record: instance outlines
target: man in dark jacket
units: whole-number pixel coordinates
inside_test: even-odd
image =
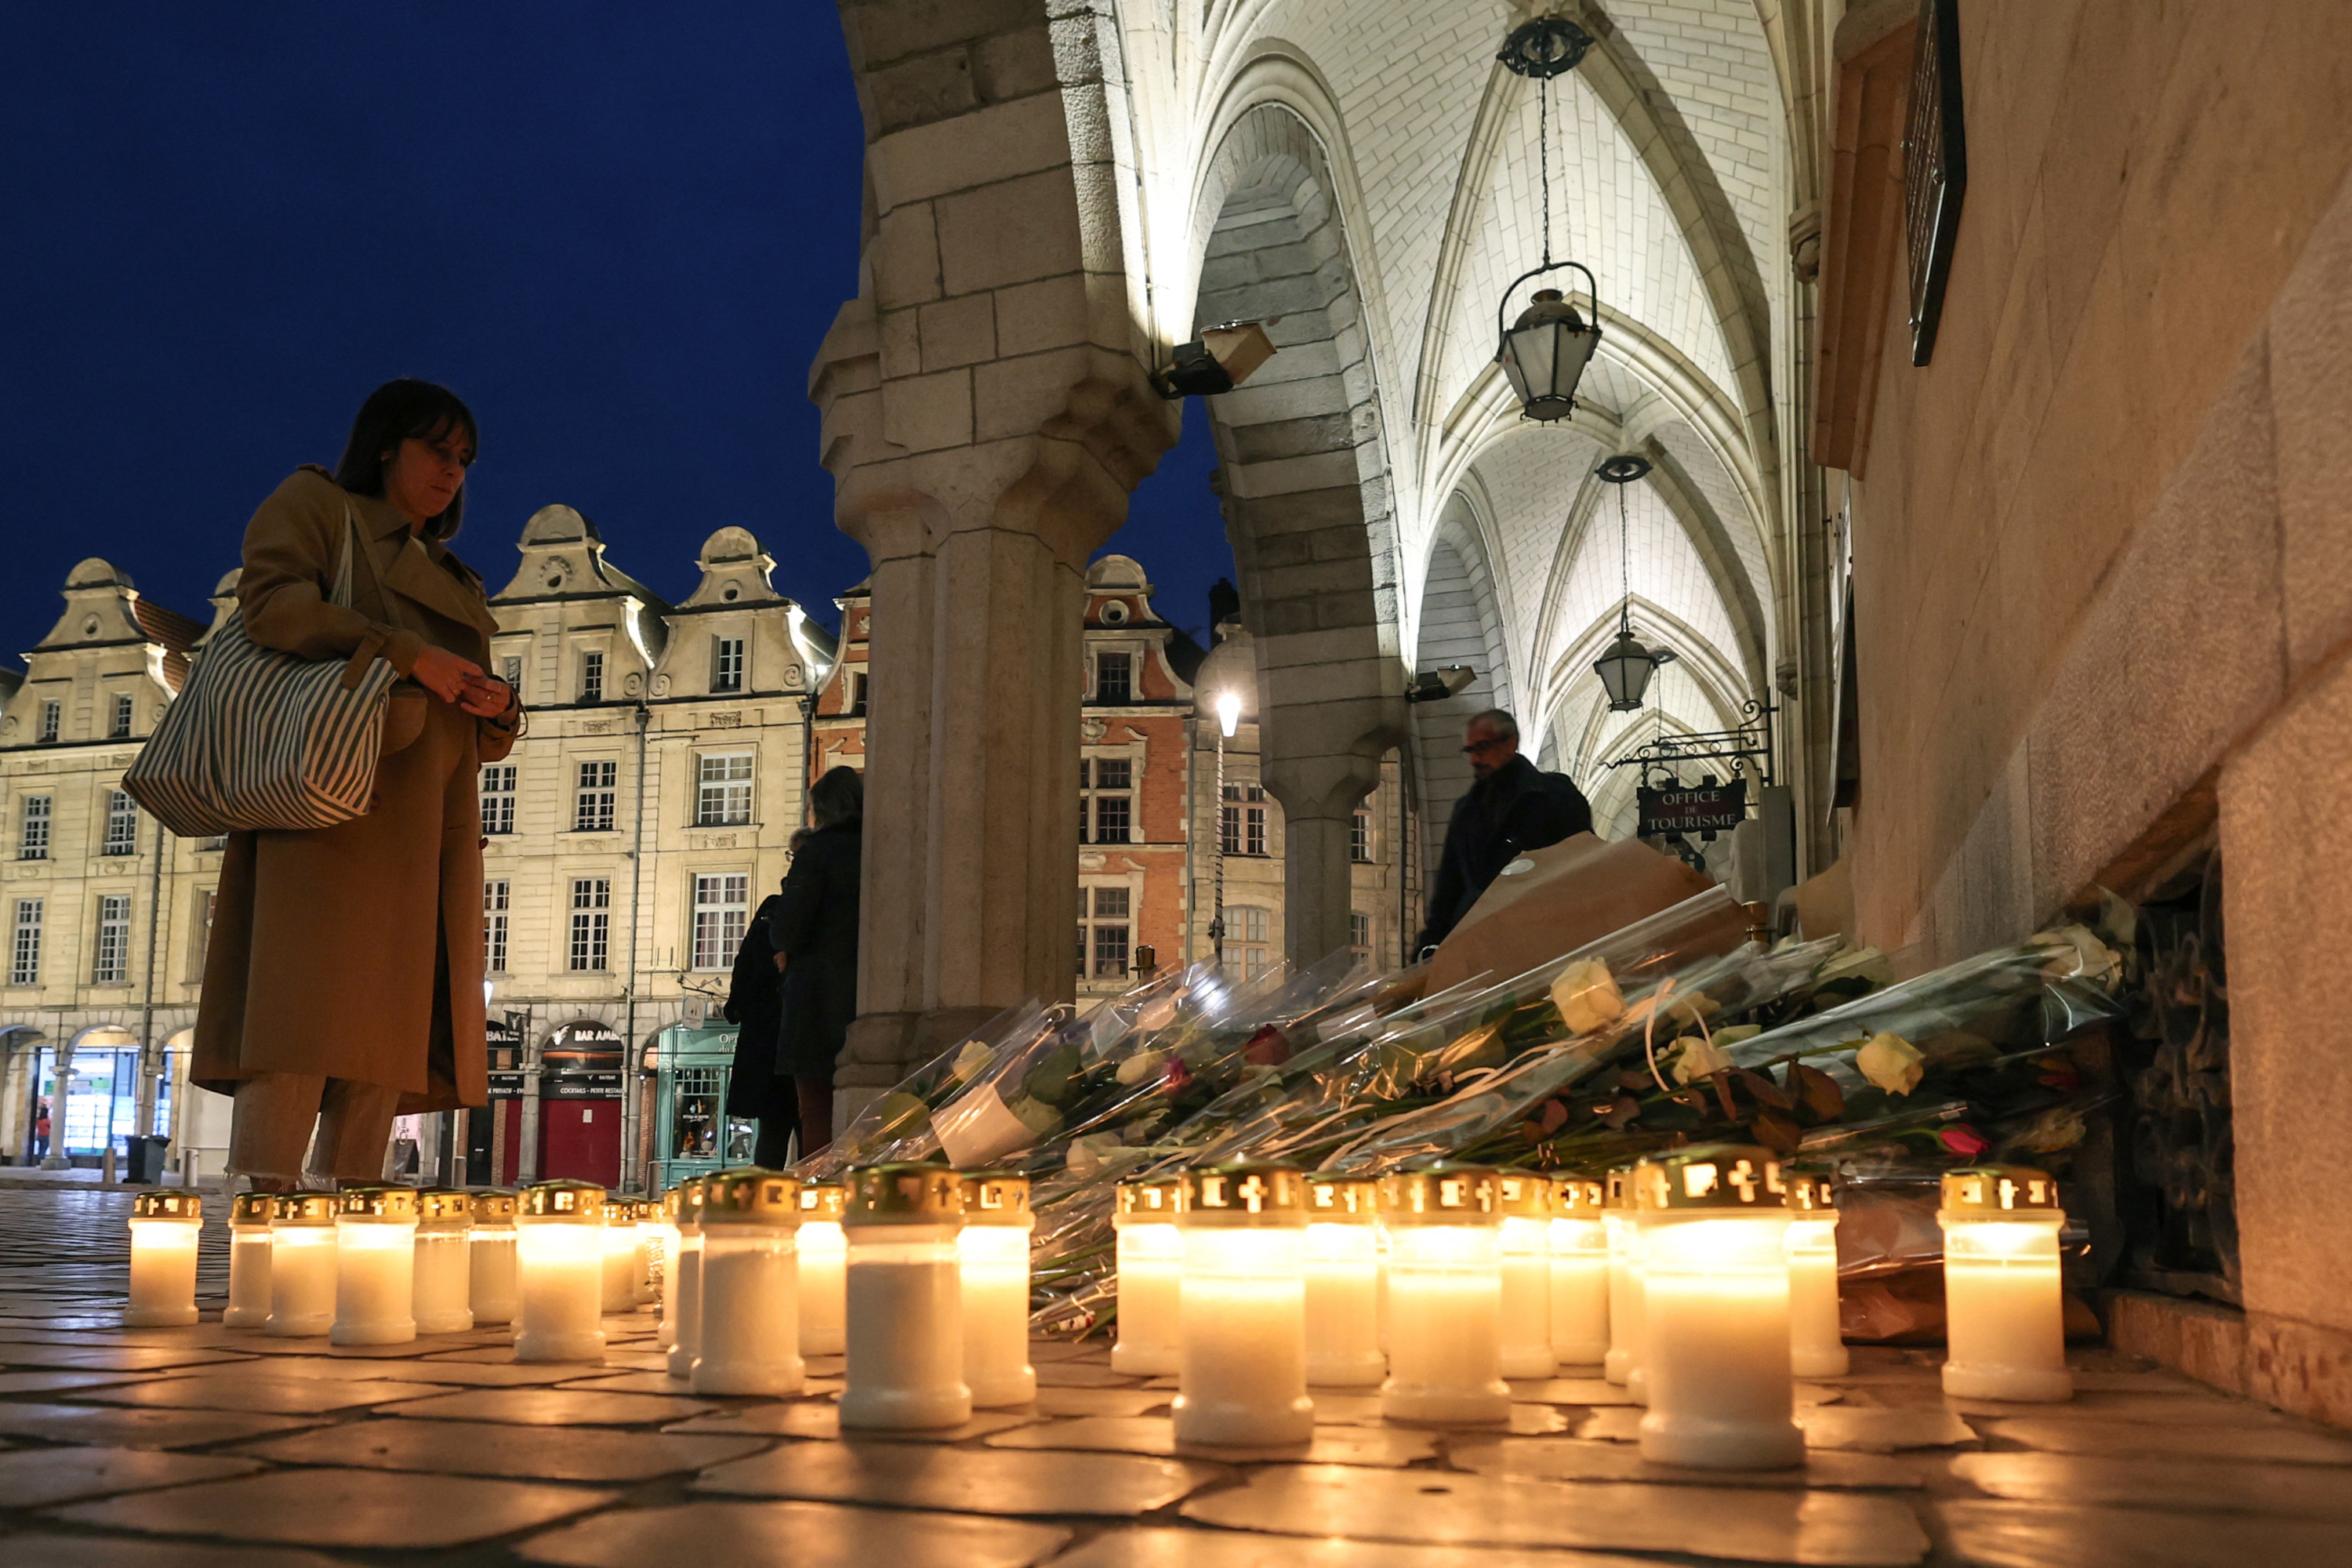
[[[792,1077],[797,1092],[803,1158],[825,1148],[832,1137],[834,1071],[848,1026],[856,1016],[862,858],[862,774],[844,765],[830,770],[811,788],[810,808],[815,829],[795,855],[767,926],[773,947],[784,955],[783,1016],[775,1070]]]
[[[796,1089],[793,1079],[779,1068],[777,1058],[782,1026],[783,978],[779,954],[770,939],[770,922],[782,905],[781,894],[769,896],[753,917],[736,956],[723,1016],[739,1028],[726,1103],[727,1114],[760,1124],[752,1163],[767,1168],[781,1168],[790,1160],[789,1146],[798,1123]]]
[[[1427,924],[1416,941],[1415,952],[1422,952],[1444,941],[1505,866],[1527,851],[1553,845],[1592,827],[1590,805],[1567,775],[1539,771],[1518,752],[1518,730],[1512,715],[1499,709],[1475,713],[1466,724],[1465,751],[1476,780],[1456,804],[1451,816],[1441,864],[1428,906]]]

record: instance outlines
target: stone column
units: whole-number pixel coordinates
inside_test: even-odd
[[[1261,778],[1284,810],[1285,897],[1284,952],[1295,968],[1304,968],[1349,945],[1352,889],[1351,833],[1355,810],[1380,781],[1380,755],[1354,749],[1325,754],[1299,756],[1268,752],[1261,761]],[[1280,738],[1295,744],[1306,738],[1297,732],[1312,721],[1295,715]],[[1271,742],[1276,732],[1269,728],[1260,732]]]
[[[867,549],[873,566],[859,1014],[837,1073],[837,1121],[975,1025],[1025,996],[1059,1000],[1072,993],[1080,611],[1086,563],[1124,518],[1127,496],[1175,438],[1177,415],[1149,386],[1149,342],[1130,321],[1117,177],[1107,149],[1104,68],[1093,15],[1034,0],[954,8],[904,0],[843,0],[844,26],[867,122],[869,210],[859,297],[844,305],[813,369],[811,395],[824,412],[823,458],[837,480],[836,522]]]

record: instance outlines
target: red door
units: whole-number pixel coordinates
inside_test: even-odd
[[[542,1179],[569,1178],[594,1183],[611,1189],[618,1184],[621,1167],[621,1101],[617,1099],[541,1099]]]

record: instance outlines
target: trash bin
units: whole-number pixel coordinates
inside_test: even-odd
[[[122,1178],[131,1184],[157,1184],[161,1182],[170,1139],[164,1135],[125,1135],[127,1168]]]

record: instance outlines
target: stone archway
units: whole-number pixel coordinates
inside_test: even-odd
[[[1208,400],[1244,618],[1257,643],[1264,784],[1283,806],[1286,837],[1286,952],[1301,965],[1349,944],[1349,835],[1354,809],[1379,782],[1381,754],[1406,741],[1396,539],[1376,381],[1359,291],[1323,152],[1306,125],[1286,108],[1263,103],[1238,116],[1207,165],[1197,212],[1205,222],[1196,326],[1233,321],[1264,321],[1279,352],[1240,389]]]

